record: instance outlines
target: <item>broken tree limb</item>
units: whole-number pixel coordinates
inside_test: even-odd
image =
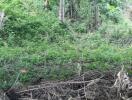
[[[114,87],[116,87],[118,91],[118,93],[121,99],[122,98],[123,100],[127,100],[128,96],[127,97],[127,92],[130,88],[130,81],[126,71],[125,72],[124,65],[121,70],[118,72],[116,82],[115,80]]]

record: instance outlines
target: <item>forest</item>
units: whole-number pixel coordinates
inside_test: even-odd
[[[0,0],[0,100],[132,100],[132,0]]]

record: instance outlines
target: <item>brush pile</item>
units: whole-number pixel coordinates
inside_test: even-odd
[[[124,68],[122,68],[118,73],[114,73],[113,71],[104,72],[94,71],[90,71],[80,76],[77,76],[70,80],[61,82],[43,82],[39,85],[36,85],[30,86],[25,89],[17,90],[14,92],[10,92],[7,94],[10,98],[11,100],[132,100],[132,85],[130,80],[131,80],[127,75],[127,74],[124,70]],[[12,96],[14,95],[15,97]],[[12,97],[13,99],[11,99]]]

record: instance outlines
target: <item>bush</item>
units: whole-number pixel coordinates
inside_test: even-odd
[[[39,13],[33,10],[36,8],[34,8],[32,11],[26,10],[30,8],[24,8],[23,9],[24,5],[20,0],[13,0],[12,2],[11,0],[9,4],[3,3],[3,4],[7,6],[3,7],[5,10],[6,15],[8,18],[5,23],[4,30],[0,31],[2,39],[10,46],[16,46],[14,45],[20,46],[22,45],[22,41],[25,40],[34,41],[43,40],[47,38],[47,39],[49,42],[53,42],[57,41],[59,36],[63,36],[67,34],[68,34],[68,32],[66,28],[61,28],[64,26],[60,25],[60,23],[58,19],[57,19],[55,14],[52,12],[47,12],[43,10],[43,12]],[[33,6],[33,2],[30,1],[30,2],[27,2],[27,5],[30,5],[31,2],[31,7],[32,6],[34,7],[35,5]],[[16,9],[18,10],[13,10]],[[35,14],[32,14],[33,13]]]

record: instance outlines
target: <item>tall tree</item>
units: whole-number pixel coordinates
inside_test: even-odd
[[[60,0],[59,9],[59,20],[62,22],[64,22],[64,20],[65,12],[64,14],[65,9],[64,8],[65,4],[65,0]]]
[[[4,23],[4,17],[5,15],[3,11],[1,12],[0,13],[0,29],[4,28],[3,27],[3,23],[4,25],[3,21]]]

